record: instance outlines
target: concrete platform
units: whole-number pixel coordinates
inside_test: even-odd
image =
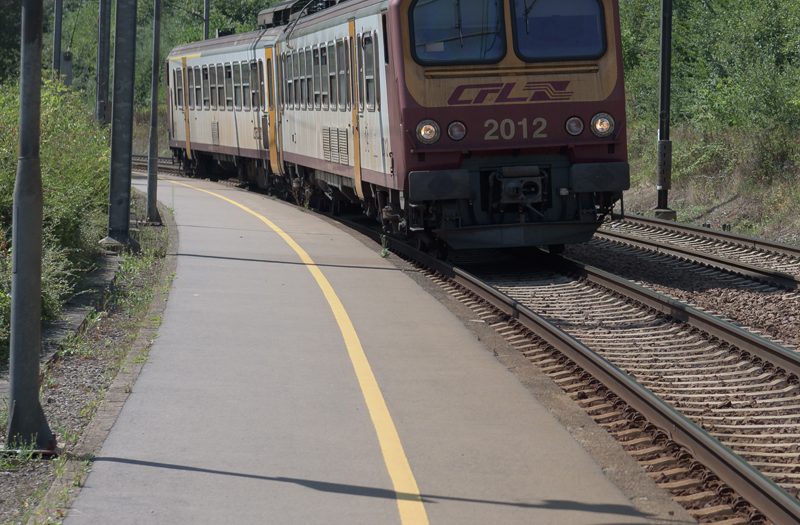
[[[392,263],[342,229],[314,215],[268,198],[208,182],[179,180],[214,192],[217,196],[162,180],[158,198],[174,210],[179,232],[177,270],[163,322],[149,358],[65,522],[69,524],[148,523],[402,524],[591,524],[675,522],[671,509],[657,515],[642,512],[607,478],[593,459],[519,381],[452,313]],[[378,394],[364,391],[338,321],[308,267],[279,235],[258,218],[218,196],[229,198],[270,219],[306,251],[333,287],[352,323],[392,420],[380,422],[364,401]],[[409,484],[397,478],[398,453],[405,456],[419,493],[397,491]],[[403,448],[388,450],[379,428],[392,422]],[[401,514],[402,506],[421,508],[423,514]]]

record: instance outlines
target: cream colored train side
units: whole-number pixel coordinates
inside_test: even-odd
[[[354,201],[362,199],[379,203],[371,186],[391,187],[392,167],[386,81],[388,57],[385,35],[386,0],[349,1],[350,6],[302,18],[298,23],[189,44],[173,49],[168,58],[170,148],[190,172],[200,176],[215,176],[222,170],[236,170],[241,178],[264,188],[282,181],[288,187],[321,186],[329,196]]]

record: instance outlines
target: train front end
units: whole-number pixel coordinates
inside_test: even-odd
[[[391,48],[399,94],[395,111],[403,132],[394,135],[395,172],[404,184],[409,229],[430,231],[455,249],[560,245],[587,241],[629,185],[625,124],[625,106],[617,0],[392,0],[389,19],[393,22]]]

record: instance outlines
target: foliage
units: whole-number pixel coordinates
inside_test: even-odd
[[[10,0],[1,0],[0,5],[0,46],[0,83],[6,79],[15,77],[18,72],[20,41],[21,7],[21,2]]]
[[[49,320],[59,313],[63,300],[72,290],[80,272],[90,267],[97,252],[98,242],[104,230],[107,205],[109,152],[107,131],[96,127],[79,93],[66,89],[59,83],[48,81],[43,84],[42,105],[41,169],[44,198],[44,244],[42,285],[43,291],[43,316]],[[0,227],[4,233],[0,241],[0,365],[7,359],[11,260],[11,222],[18,147],[19,87],[15,84],[0,85]]]
[[[800,163],[800,136],[796,124],[800,119],[800,92],[796,87],[800,72],[800,0],[707,0],[695,2],[680,0],[675,2],[673,39],[672,121],[675,152],[674,177],[726,177],[737,171],[762,182],[793,176]],[[627,95],[631,160],[641,176],[652,179],[655,170],[654,131],[657,127],[659,79],[660,0],[620,0]]]

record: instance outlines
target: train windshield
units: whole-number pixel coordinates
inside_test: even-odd
[[[519,57],[527,61],[566,60],[597,58],[605,52],[605,38],[603,8],[600,0],[512,0],[515,43]]]
[[[410,17],[414,56],[418,63],[429,65],[490,63],[499,61],[505,54],[506,50],[504,32],[502,0],[416,0],[411,6]]]

